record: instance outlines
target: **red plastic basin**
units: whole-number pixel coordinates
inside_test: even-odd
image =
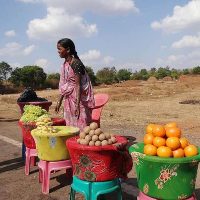
[[[132,159],[125,147],[128,142],[126,138],[121,136],[116,136],[117,142],[122,144],[122,149],[121,147],[119,151],[115,145],[97,146],[90,146],[82,145],[77,143],[78,136],[66,140],[66,145],[69,152],[73,167],[73,174],[82,180],[98,182],[112,180],[116,178],[127,178],[127,174],[132,168]]]

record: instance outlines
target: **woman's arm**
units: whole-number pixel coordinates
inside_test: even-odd
[[[76,74],[75,76],[76,90],[76,95],[75,110],[75,115],[78,119],[79,118],[80,112],[80,103],[81,89],[81,76],[80,74]]]
[[[56,113],[58,113],[62,104],[62,101],[64,97],[64,95],[60,95],[60,96],[56,105],[55,109]]]

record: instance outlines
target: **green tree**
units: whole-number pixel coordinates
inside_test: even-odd
[[[90,78],[92,85],[96,85],[97,84],[96,81],[96,77],[94,72],[92,68],[88,66],[86,66],[86,70]]]
[[[155,76],[156,74],[156,70],[158,70],[154,67],[152,68],[151,68],[149,72],[149,76]]]
[[[164,67],[166,68],[161,67],[159,69],[158,67],[158,71],[157,69],[155,76],[157,77],[155,78],[161,79],[167,76],[171,76],[171,72],[169,68],[170,67]]]
[[[47,79],[52,79],[59,80],[60,78],[60,74],[58,73],[52,73],[47,75]]]
[[[3,80],[7,80],[9,75],[10,75],[12,71],[12,67],[10,65],[3,61],[3,62],[0,63],[0,79]]]
[[[192,73],[195,74],[200,74],[200,66],[196,66],[198,67],[194,67],[192,70]]]
[[[50,88],[57,89],[59,85],[60,75],[59,73],[51,73],[53,74],[49,74],[48,73],[47,78],[45,82],[45,87]]]
[[[35,89],[41,88],[43,85],[46,79],[46,74],[41,67],[37,66],[25,66],[22,68],[16,68],[11,74],[10,81],[14,84],[18,86],[20,85],[26,87],[31,87]]]
[[[182,72],[184,75],[190,74],[190,73],[189,69],[185,68],[187,69],[183,69]]]
[[[128,80],[130,80],[130,77],[132,73],[128,70],[126,69],[120,69],[117,73],[117,77],[119,81]]]
[[[21,82],[22,68],[18,68],[18,67],[11,72],[11,77],[10,75],[9,81],[11,81],[15,86],[19,86],[23,84]]]
[[[101,84],[101,83],[110,84],[117,82],[116,71],[115,67],[110,68],[108,67],[104,68],[103,69],[98,71],[96,74],[97,82]]]
[[[150,76],[147,70],[145,69],[141,69],[138,73],[137,71],[133,73],[132,78],[132,79],[137,80],[147,80],[149,77]]]
[[[171,71],[171,77],[175,79],[178,79],[181,73],[181,71],[173,68]]]

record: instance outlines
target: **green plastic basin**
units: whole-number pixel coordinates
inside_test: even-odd
[[[129,151],[132,157],[135,167],[137,176],[138,186],[140,190],[144,193],[149,196],[157,199],[168,200],[174,200],[185,199],[191,196],[195,190],[195,186],[197,174],[198,166],[200,158],[200,154],[192,157],[176,158],[161,158],[157,156],[150,156],[143,154],[144,144],[142,143],[138,143],[130,146]],[[199,153],[200,153],[200,149],[198,148]]]

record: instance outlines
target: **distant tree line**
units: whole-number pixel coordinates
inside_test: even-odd
[[[200,74],[200,66],[195,67],[190,69],[178,69],[166,67],[152,68],[149,70],[145,69],[145,68],[138,71],[133,72],[129,69],[121,69],[117,71],[115,67],[105,67],[101,69],[95,74],[92,67],[87,66],[86,69],[90,77],[91,81],[93,85],[106,84],[111,84],[123,81],[130,80],[146,80],[150,77],[156,77],[157,79],[161,79],[167,76],[172,77],[170,78],[177,79],[180,75],[195,74]],[[31,87],[35,89],[39,89],[50,88],[54,89],[58,88],[59,81],[60,77],[59,73],[46,74],[42,68],[38,66],[32,65],[28,66],[24,66],[20,68],[18,67],[14,69],[6,62],[2,61],[0,64],[0,89],[4,88],[6,81],[7,85],[12,84],[16,88],[20,88]]]

